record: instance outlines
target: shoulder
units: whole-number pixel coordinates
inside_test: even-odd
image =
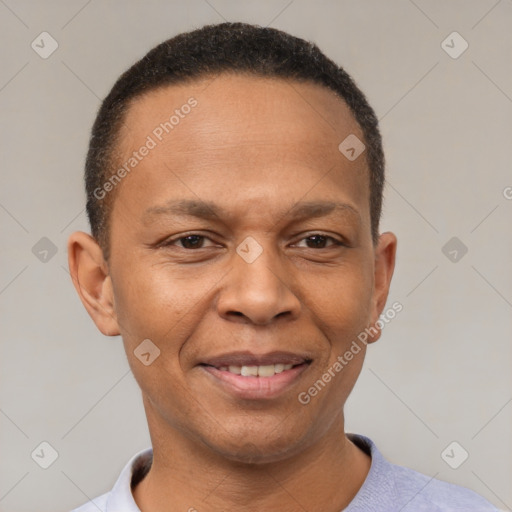
[[[481,496],[467,488],[436,479],[407,468],[391,464],[393,472],[395,485],[398,494],[405,505],[403,512],[423,510],[433,512],[463,511],[468,512],[494,512],[498,510]]]
[[[469,489],[434,478],[405,467],[396,465],[386,460],[371,440],[364,436],[353,434],[348,434],[349,439],[372,457],[371,467],[364,484],[347,510],[351,512],[360,510],[386,512],[398,511],[405,512],[497,512],[497,509],[482,497]]]
[[[70,512],[99,512],[97,511],[106,512],[106,506],[110,492],[108,492],[92,500],[91,500],[77,508],[74,509]]]

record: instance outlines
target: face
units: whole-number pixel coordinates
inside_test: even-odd
[[[391,234],[382,235],[377,247],[371,241],[368,172],[364,153],[351,162],[337,148],[350,133],[363,140],[363,134],[344,103],[328,90],[317,85],[243,76],[221,75],[212,80],[162,88],[136,100],[129,109],[121,136],[120,159],[123,164],[138,150],[137,163],[117,186],[110,226],[110,256],[107,275],[98,290],[106,304],[91,315],[104,334],[121,334],[132,371],[141,388],[152,436],[169,434],[192,440],[223,456],[240,460],[257,453],[261,460],[275,460],[306,449],[343,422],[343,406],[359,374],[364,358],[364,348],[306,404],[299,400],[346,351],[362,331],[376,320],[384,307],[393,268],[395,240]],[[171,127],[161,128],[175,114]],[[145,144],[149,151],[138,151]]]

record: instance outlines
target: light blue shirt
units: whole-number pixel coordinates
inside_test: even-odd
[[[392,464],[385,459],[371,440],[365,436],[353,434],[346,434],[352,441],[371,456],[371,468],[361,488],[344,512],[498,512],[498,510],[483,498],[469,489],[435,479],[410,469]],[[71,512],[141,512],[134,500],[131,490],[132,477],[136,482],[141,481],[151,464],[152,458],[152,449],[148,448],[134,456],[123,469],[112,490],[74,510]]]

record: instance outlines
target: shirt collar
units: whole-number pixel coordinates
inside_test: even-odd
[[[393,510],[396,503],[397,495],[393,469],[393,465],[385,459],[371,439],[366,436],[348,433],[347,437],[360,448],[371,456],[371,466],[367,476],[363,484],[354,498],[344,510],[344,512],[356,512],[363,511],[368,512],[389,510]]]
[[[143,477],[142,473],[147,472],[152,460],[153,453],[152,448],[148,448],[133,456],[124,468],[109,495],[106,506],[105,512],[140,512],[133,496],[131,486],[133,481],[140,481]]]

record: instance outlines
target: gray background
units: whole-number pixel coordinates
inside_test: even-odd
[[[345,67],[367,94],[380,119],[387,157],[388,181],[382,230],[393,230],[399,238],[398,260],[389,303],[400,301],[405,309],[384,330],[382,339],[370,348],[362,375],[346,407],[348,430],[370,436],[391,461],[473,489],[504,510],[512,510],[512,388],[511,384],[512,280],[511,194],[512,86],[512,1],[371,0],[309,1],[108,1],[28,1],[0,0],[0,37],[3,50],[0,83],[2,166],[0,204],[2,244],[0,290],[2,325],[0,440],[0,511],[66,511],[110,489],[123,466],[134,453],[150,444],[139,391],[126,362],[120,338],[104,338],[96,329],[76,295],[67,271],[66,239],[73,230],[87,230],[82,173],[89,131],[99,104],[119,74],[158,43],[179,32],[225,20],[251,22],[276,27],[316,42],[329,56]],[[48,469],[42,469],[30,456],[43,440],[49,442],[60,455]],[[30,46],[43,30],[49,32],[60,46],[48,59],[41,58]],[[470,454],[458,469],[452,469],[440,455],[453,440]],[[470,45],[457,59],[448,56],[441,43],[456,30]],[[452,237],[458,237],[457,261],[452,247],[441,250]],[[452,52],[462,49],[461,40],[447,39]],[[452,465],[463,453],[458,445],[450,454]],[[50,251],[45,236],[55,245],[56,255]],[[461,258],[460,241],[469,249]]]

